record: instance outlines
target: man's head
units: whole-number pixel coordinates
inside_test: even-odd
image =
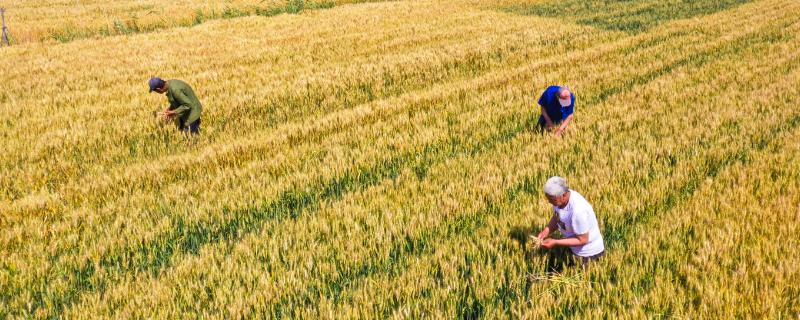
[[[166,92],[167,82],[158,77],[154,77],[149,80],[148,85],[149,83],[150,92],[156,92],[162,94]]]
[[[551,204],[560,208],[564,208],[569,202],[569,197],[570,195],[569,188],[565,179],[555,176],[548,179],[544,185],[544,192],[548,200]]]
[[[559,102],[562,107],[566,107],[570,105],[572,103],[571,94],[570,88],[566,86],[560,86],[558,90],[557,94]]]

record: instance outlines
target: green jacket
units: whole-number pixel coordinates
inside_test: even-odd
[[[166,94],[170,104],[169,110],[176,111],[175,123],[181,131],[187,126],[200,118],[202,110],[202,106],[192,89],[188,84],[180,80],[172,80],[167,80],[167,90]]]

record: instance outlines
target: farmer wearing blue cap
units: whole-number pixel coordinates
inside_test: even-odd
[[[555,134],[555,136],[560,137],[566,129],[573,117],[575,99],[574,95],[567,86],[549,86],[540,97],[538,103],[541,107],[541,115],[539,119],[539,127]]]
[[[150,92],[156,92],[162,94],[166,93],[170,105],[165,111],[161,113],[167,120],[174,120],[177,127],[181,131],[193,134],[199,134],[199,130],[201,119],[202,106],[192,89],[188,84],[183,81],[174,79],[165,81],[158,77],[154,77],[149,80]]]

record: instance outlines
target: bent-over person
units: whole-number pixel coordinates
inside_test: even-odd
[[[156,92],[160,94],[166,94],[170,105],[161,114],[168,120],[173,120],[179,130],[191,134],[199,134],[201,120],[202,106],[199,100],[190,86],[185,82],[177,79],[167,80],[163,80],[157,77],[153,77],[149,81],[150,92]]]
[[[559,137],[563,134],[573,118],[575,100],[575,96],[567,86],[549,86],[542,94],[537,102],[541,107],[541,115],[538,122],[540,129],[552,132],[555,136]]]
[[[587,267],[590,261],[597,260],[604,254],[604,242],[594,210],[587,200],[576,191],[569,189],[566,180],[556,176],[548,179],[544,186],[544,193],[553,208],[553,215],[547,226],[537,235],[542,242],[542,248],[551,249],[558,246],[569,247],[574,255],[579,258],[583,267]],[[559,239],[548,238],[556,227],[564,237]]]

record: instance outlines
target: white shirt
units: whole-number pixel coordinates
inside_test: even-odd
[[[554,212],[559,216],[558,226],[561,233],[566,237],[573,237],[580,234],[589,234],[588,242],[584,245],[580,246],[571,246],[570,248],[574,254],[584,257],[592,256],[600,253],[604,251],[604,243],[594,211],[592,207],[584,197],[577,192],[570,189],[570,198],[568,203],[563,209],[553,206]]]

